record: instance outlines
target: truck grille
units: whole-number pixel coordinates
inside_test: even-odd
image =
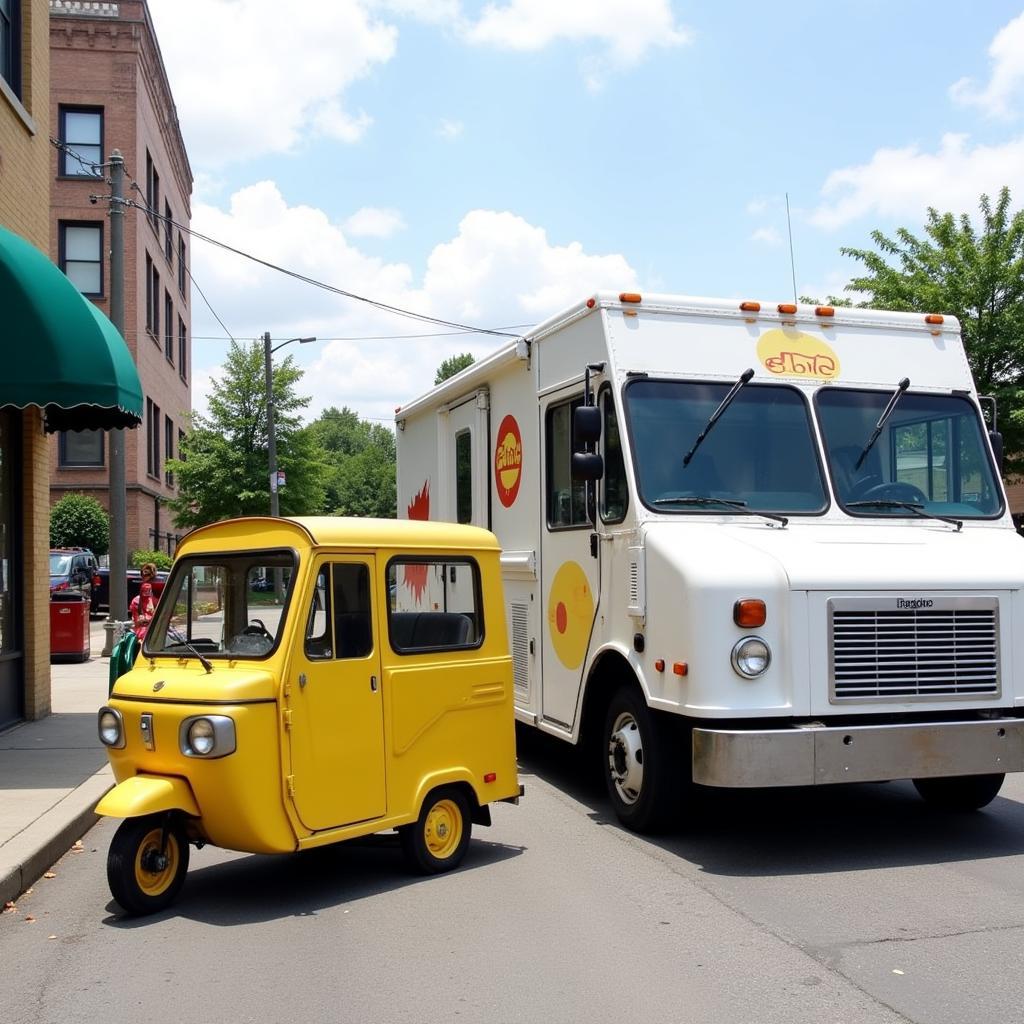
[[[868,606],[858,599],[838,599],[829,602],[831,635],[831,694],[832,700],[966,698],[999,694],[998,602],[993,598],[931,599],[930,607],[908,608]]]

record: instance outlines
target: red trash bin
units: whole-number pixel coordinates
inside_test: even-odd
[[[91,652],[90,635],[90,602],[84,595],[77,593],[55,594],[51,597],[50,614],[50,627],[51,661],[71,661],[84,662],[89,660]]]

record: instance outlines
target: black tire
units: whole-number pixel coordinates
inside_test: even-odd
[[[998,794],[1005,778],[1005,774],[987,774],[980,775],[915,779],[913,783],[920,796],[929,804],[943,810],[958,812],[976,811],[988,805]]]
[[[431,792],[423,803],[417,822],[400,828],[399,832],[403,853],[410,867],[418,873],[428,875],[442,873],[458,867],[465,855],[471,836],[472,825],[469,801],[462,788],[455,786],[445,786]]]
[[[184,882],[189,862],[189,845],[181,824],[163,813],[127,819],[119,826],[111,843],[107,861],[107,878],[111,894],[128,915],[136,916],[155,913],[166,908],[175,900]],[[162,867],[153,864],[153,858],[160,855],[165,826],[167,843],[164,853],[168,862]]]
[[[601,754],[603,772],[610,800],[616,815],[627,828],[639,832],[656,832],[678,819],[685,796],[692,785],[688,764],[682,756],[686,746],[682,729],[650,709],[636,687],[623,685],[612,696],[605,716]]]

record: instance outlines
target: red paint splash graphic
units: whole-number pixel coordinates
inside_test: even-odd
[[[403,582],[411,591],[417,604],[421,602],[427,583],[427,565],[405,565],[404,570]],[[429,480],[427,480],[420,491],[413,499],[406,509],[409,520],[420,520],[425,521],[429,519]]]

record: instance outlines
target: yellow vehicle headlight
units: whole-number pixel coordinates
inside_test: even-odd
[[[755,678],[763,674],[769,666],[771,661],[771,654],[770,649],[764,640],[756,636],[748,636],[740,640],[734,647],[731,654],[731,660],[734,670],[740,675],[747,679]]]
[[[234,752],[236,745],[235,725],[232,719],[226,716],[215,715],[189,717],[181,723],[179,734],[179,746],[182,753],[189,757],[204,758],[219,758]]]
[[[98,732],[100,741],[107,747],[116,748],[123,748],[125,744],[125,735],[122,717],[119,712],[109,707],[102,707],[98,713]]]

